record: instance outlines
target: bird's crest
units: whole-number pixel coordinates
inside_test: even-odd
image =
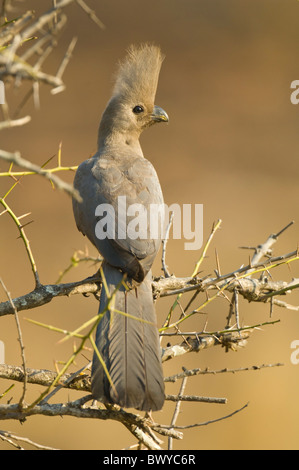
[[[144,44],[140,46],[130,46],[124,61],[120,63],[116,78],[113,96],[117,96],[125,100],[134,100],[154,104],[155,97],[161,65],[164,58],[159,47],[149,44]]]

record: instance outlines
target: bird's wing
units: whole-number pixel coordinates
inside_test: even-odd
[[[159,181],[155,169],[149,161],[141,157],[123,156],[119,158],[114,158],[108,155],[103,155],[99,158],[92,158],[82,163],[77,171],[74,184],[75,188],[78,189],[83,200],[81,204],[74,200],[74,212],[77,225],[80,231],[86,235],[108,262],[114,266],[124,269],[132,264],[136,264],[134,271],[141,264],[146,274],[160,246],[161,232],[158,220],[159,210],[162,217],[163,197]],[[95,228],[101,217],[96,216],[96,208],[103,204],[108,204],[110,210],[104,212],[106,227],[111,238],[107,237],[101,240],[97,237]],[[154,228],[154,234],[151,230],[153,221],[158,224]],[[114,227],[115,237],[108,230]],[[138,208],[144,208],[145,213],[139,213]],[[141,237],[133,238],[141,232]],[[132,212],[128,215],[128,207]],[[131,206],[136,203],[140,206]],[[115,215],[114,225],[112,219]],[[142,226],[138,225],[139,220]],[[133,275],[128,269],[129,274]],[[101,206],[107,209],[107,206]]]

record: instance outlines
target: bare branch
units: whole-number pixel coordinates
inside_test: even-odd
[[[76,0],[76,1],[78,4],[88,15],[101,29],[105,29],[105,26],[100,19],[96,16],[95,12],[91,9],[89,7],[84,1],[85,0]]]
[[[23,384],[24,384],[22,393],[19,402],[19,406],[21,410],[24,406],[24,402],[25,396],[27,383],[26,364],[24,346],[20,324],[18,316],[18,313],[12,300],[11,296],[1,278],[0,277],[0,282],[8,298],[12,308],[14,312],[15,321],[17,326],[18,338],[20,345],[23,370]]]
[[[227,415],[217,419],[211,420],[201,423],[197,423],[189,425],[181,426],[174,426],[174,429],[187,429],[197,427],[204,426],[217,422],[227,419],[242,411],[246,408],[248,407],[249,403],[246,403],[245,405],[231,413]],[[160,426],[164,427],[163,425]],[[171,426],[167,427],[170,428],[170,427]]]
[[[52,447],[45,446],[41,444],[35,442],[30,439],[20,436],[14,434],[10,432],[2,430],[0,430],[0,439],[9,443],[14,447],[15,447],[20,450],[25,450],[18,443],[18,442],[22,442],[27,444],[40,450],[59,450]]]
[[[264,364],[257,366],[243,367],[235,369],[231,369],[225,368],[218,370],[203,369],[197,368],[190,370],[183,368],[183,372],[171,376],[163,378],[165,382],[175,382],[181,379],[186,376],[188,377],[196,375],[213,375],[225,373],[235,373],[247,371],[255,371],[260,370],[266,368],[281,367],[285,364],[279,363],[273,364]]]
[[[165,397],[166,400],[177,402],[185,401],[192,402],[210,403],[217,404],[226,404],[228,399],[224,398],[206,397],[201,396],[189,395],[183,395],[180,390],[180,393],[177,395],[171,395],[167,394]],[[186,375],[185,378],[187,377]]]
[[[26,310],[38,307],[48,303],[54,298],[60,296],[68,296],[76,294],[82,294],[95,293],[99,291],[99,285],[96,283],[101,280],[98,278],[87,278],[86,280],[77,282],[57,285],[41,285],[26,295],[13,299],[14,305],[18,311]],[[14,313],[9,302],[0,303],[0,317],[5,315]]]
[[[22,126],[30,122],[31,118],[30,116],[25,116],[25,117],[18,119],[12,120],[8,120],[0,122],[0,131],[4,129],[15,127]]]

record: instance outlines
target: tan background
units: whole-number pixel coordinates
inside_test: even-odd
[[[56,153],[61,140],[64,165],[77,165],[95,151],[98,122],[110,94],[115,65],[131,42],[155,41],[167,56],[162,68],[156,102],[169,113],[170,123],[150,129],[142,138],[143,151],[157,169],[167,203],[204,203],[204,238],[208,236],[213,221],[221,218],[224,222],[209,251],[203,274],[212,273],[215,266],[214,249],[218,250],[222,273],[231,271],[248,262],[248,252],[237,248],[243,245],[257,245],[294,219],[297,223],[282,236],[275,248],[275,255],[296,250],[298,238],[298,120],[299,107],[290,103],[290,82],[299,78],[298,46],[299,34],[299,3],[294,0],[213,0],[153,0],[149,2],[137,0],[88,0],[106,26],[106,30],[101,32],[75,4],[67,9],[69,20],[58,47],[46,63],[46,70],[55,73],[71,38],[78,35],[78,43],[64,76],[67,90],[53,97],[46,85],[41,88],[41,111],[34,110],[30,102],[21,115],[32,114],[32,122],[22,128],[0,133],[0,147],[9,151],[20,150],[25,158],[40,165]],[[298,448],[299,408],[298,404],[299,366],[290,364],[291,342],[299,338],[299,313],[275,308],[272,318],[282,320],[279,324],[255,332],[246,348],[235,353],[216,348],[197,354],[191,354],[165,364],[165,376],[180,371],[181,366],[217,369],[283,362],[285,367],[252,372],[190,378],[185,393],[228,398],[228,405],[183,404],[178,421],[180,425],[203,422],[223,416],[249,402],[249,408],[226,421],[185,431],[184,441],[174,443],[176,449],[282,449]],[[39,177],[26,177],[7,199],[18,216],[31,210],[34,222],[27,229],[42,283],[53,283],[68,263],[75,250],[89,248],[90,255],[96,252],[75,228],[70,199]],[[39,309],[20,314],[28,367],[53,369],[53,361],[68,359],[73,344],[57,345],[60,336],[27,323],[24,318],[30,318],[71,330],[96,313],[97,305],[93,297],[87,298],[74,297],[58,299]],[[134,441],[131,436],[119,423],[59,418],[34,417],[22,425],[17,422],[4,422],[1,427],[29,437],[41,443],[64,449],[114,449],[126,447]],[[14,298],[34,288],[33,278],[22,242],[18,240],[16,228],[8,216],[2,216],[0,222],[0,274]],[[178,276],[186,276],[192,272],[200,253],[184,251],[182,241],[169,241],[167,259],[171,271]],[[21,364],[14,318],[1,318],[0,339],[5,342],[7,364]],[[249,325],[269,320],[269,307],[240,301],[241,324]],[[219,300],[208,307],[208,330],[223,328],[228,310],[227,301]],[[65,281],[78,280],[94,273],[93,266],[81,266],[66,276]],[[299,275],[297,266],[293,264],[290,271],[286,266],[273,273],[275,279],[289,279]],[[154,416],[165,425],[170,422],[174,406],[166,403],[165,409]],[[51,1],[25,1],[26,8],[34,8],[38,12],[50,7]],[[25,88],[6,92],[10,102],[21,102]],[[187,325],[188,329],[200,331],[207,317],[199,316]],[[163,300],[158,303],[158,315],[162,323],[170,303]],[[11,181],[0,179],[0,195],[11,185]],[[33,400],[40,389],[31,385],[27,400]],[[57,400],[74,399],[79,395],[62,392]],[[180,384],[167,385],[167,393],[176,393]],[[299,295],[293,294],[289,301],[299,305]],[[155,274],[160,274],[160,255],[155,265]],[[18,397],[20,388],[16,386],[9,396]],[[7,388],[8,382],[1,380],[0,393]],[[60,174],[66,181],[72,181],[72,174]],[[76,366],[83,364],[83,357]]]

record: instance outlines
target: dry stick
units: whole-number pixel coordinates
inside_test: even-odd
[[[170,376],[164,378],[164,382],[175,382],[181,379],[185,376],[189,377],[197,375],[215,375],[225,373],[235,373],[247,371],[255,371],[260,370],[266,368],[281,367],[285,365],[281,363],[276,363],[274,364],[264,364],[257,366],[252,366],[233,369],[224,368],[219,370],[215,370],[205,369],[196,368],[191,370],[184,369],[184,371],[180,373]],[[0,376],[1,378],[1,373]]]
[[[217,249],[215,249],[216,264],[217,268],[216,273],[217,276],[221,276],[221,272],[219,258]]]
[[[177,331],[173,332],[161,332],[160,335],[163,336],[186,336],[190,335],[196,337],[197,342],[201,342],[201,337],[204,338],[208,336],[215,337],[215,340],[217,335],[223,335],[227,334],[236,333],[248,330],[258,329],[263,326],[276,324],[276,323],[280,322],[279,318],[278,320],[274,320],[268,321],[261,323],[248,326],[234,328],[230,327],[229,328],[225,327],[225,329],[211,332],[204,330],[200,332],[193,331],[189,332],[181,332]]]
[[[88,377],[86,374],[74,377],[74,374],[66,373],[61,376],[59,382],[56,386],[61,386],[68,389],[87,392],[91,391],[90,375]],[[27,383],[29,384],[40,385],[46,387],[50,387],[59,373],[53,371],[38,369],[26,368]],[[4,364],[0,364],[0,378],[11,380],[18,382],[24,382],[24,372],[22,367]]]
[[[72,56],[72,53],[77,42],[77,37],[74,37],[70,43],[65,55],[59,68],[56,75],[58,78],[62,78],[62,76]],[[54,87],[51,91],[52,94],[56,94],[64,90],[65,86],[63,84],[62,86],[55,88]]]
[[[60,20],[59,18],[59,23],[56,23],[54,27],[52,28],[46,33],[38,39],[35,40],[32,46],[23,53],[20,57],[21,60],[25,62],[29,60],[34,54],[38,54],[40,55],[42,48],[47,42],[52,42],[55,40],[54,35],[58,35],[57,34],[63,27],[66,23],[67,19],[66,15],[61,15]]]
[[[51,301],[54,297],[75,294],[80,294],[95,293],[99,291],[98,278],[89,278],[84,280],[72,283],[55,285],[45,285],[40,287],[29,293],[15,299],[14,302],[18,311],[34,308],[45,304]],[[265,295],[261,290],[261,297],[253,298],[252,293],[256,292],[259,287],[274,291],[272,295],[278,295],[281,293],[286,293],[298,287],[298,280],[293,280],[290,284],[280,281],[274,283],[268,282],[266,285],[255,279],[241,279],[239,278],[235,281],[234,272],[221,276],[221,280],[231,279],[223,287],[230,291],[236,286],[232,282],[237,282],[239,287],[242,285],[242,290],[239,289],[239,293],[250,296],[250,300],[261,301],[266,301],[269,294]],[[215,283],[220,280],[210,278],[194,285],[190,285],[190,278],[178,278],[172,277],[152,282],[154,297],[157,296],[157,292],[162,291],[161,297],[194,290],[202,292],[209,288],[215,288]],[[299,259],[297,250],[288,254],[271,259],[266,262],[256,266],[256,273],[258,267],[263,266],[259,271],[264,270],[265,265],[269,268],[274,268],[284,263],[289,263]],[[14,313],[8,301],[0,304],[0,316]],[[281,307],[298,310],[298,308],[275,299],[275,304]],[[247,271],[247,266],[236,271],[235,273],[241,273]],[[290,257],[294,258],[280,263],[278,261],[285,260]],[[273,288],[268,288],[273,284]],[[180,289],[176,288],[180,285]]]
[[[202,403],[219,404],[227,404],[227,399],[225,398],[211,397],[206,397],[194,395],[182,395],[180,390],[179,395],[171,395],[169,394],[165,395],[165,400],[176,402],[198,402]],[[188,375],[183,376],[188,378]]]
[[[232,295],[231,301],[229,309],[229,311],[228,315],[226,319],[227,320],[226,327],[227,328],[229,328],[231,323],[231,319],[233,315],[235,303],[235,296],[236,294],[235,289]]]
[[[57,5],[44,13],[31,25],[21,33],[21,38],[24,39],[33,36],[37,31],[41,31],[43,27],[44,26],[52,20],[62,8],[64,8],[75,1],[76,0],[61,0]]]
[[[5,25],[0,31],[0,47],[3,46],[13,40],[14,36],[18,33],[23,29],[25,24],[29,22],[34,16],[34,12],[32,11],[26,11],[22,16],[17,19],[7,23]]]
[[[277,241],[280,235],[292,225],[294,224],[294,221],[292,221],[288,224],[276,234],[271,234],[266,241],[261,245],[255,248],[255,252],[251,260],[251,267],[255,267],[261,260],[264,256],[269,256],[273,253],[271,248],[273,244]]]
[[[64,72],[72,56],[73,51],[77,42],[78,37],[73,37],[73,38],[70,43],[63,59],[56,74],[57,77],[62,78]]]
[[[174,412],[171,423],[171,427],[173,427],[175,424],[178,417],[180,411],[181,401],[182,400],[178,400],[177,404],[176,404]],[[187,380],[187,376],[183,377],[179,393],[180,398],[184,393],[184,391],[186,386]],[[172,450],[173,448],[173,439],[174,438],[170,437],[168,439],[168,450]]]
[[[237,328],[240,329],[239,318],[239,308],[238,295],[238,291],[237,287],[234,288],[234,292],[235,310],[235,316],[236,320]]]
[[[91,20],[95,22],[101,29],[105,29],[105,25],[99,19],[96,15],[94,11],[83,1],[85,0],[76,0],[77,4],[87,13]]]
[[[92,362],[90,361],[89,363],[81,368],[77,371],[69,375],[71,376],[63,382],[63,384],[59,383],[61,384],[57,385],[55,389],[46,396],[43,399],[40,403],[43,404],[48,402],[50,398],[52,398],[54,394],[56,394],[61,388],[65,388],[69,384],[75,380],[82,372],[88,369],[90,369]]]
[[[73,402],[37,405],[33,408],[20,411],[17,405],[13,404],[6,404],[0,405],[0,420],[12,419],[21,420],[30,416],[36,415],[51,416],[70,416],[82,418],[106,420],[111,419],[119,422],[126,426],[134,436],[149,448],[157,449],[158,447],[151,437],[146,435],[147,430],[150,428],[163,435],[167,434],[159,426],[148,423],[146,419],[132,413],[130,413],[116,407],[112,407],[108,409],[100,409],[93,407],[86,407],[84,404],[85,400],[77,400]],[[168,430],[174,438],[181,439],[182,434],[176,431]],[[86,399],[91,400],[90,394]]]
[[[124,422],[123,421],[124,426],[134,435],[137,440],[150,450],[161,450],[161,447],[155,442],[153,438],[145,433],[140,427]]]
[[[23,118],[11,120],[7,120],[0,122],[0,131],[4,129],[20,126],[22,126],[30,122],[31,118],[29,115],[24,117]]]
[[[10,432],[2,430],[0,430],[0,439],[9,443],[20,450],[24,450],[20,445],[13,441],[18,441],[23,442],[32,446],[40,450],[59,450],[52,447],[45,446],[41,444],[35,442],[28,438],[25,438],[21,436],[16,435]]]
[[[55,389],[42,399],[40,406],[48,402],[50,398],[62,388],[65,388],[83,392],[91,392],[91,381],[90,374],[81,374],[90,367],[91,363],[87,364],[89,365],[83,367],[74,373],[66,373],[60,376],[59,382],[56,382]],[[51,386],[57,377],[58,373],[51,371],[26,368],[27,384],[40,385],[46,387]],[[205,397],[190,395],[182,395],[183,392],[180,390],[179,395],[166,395],[164,400],[175,402],[182,401],[208,403],[219,404],[227,404],[227,398],[210,397]],[[24,382],[24,371],[22,367],[18,366],[13,366],[4,364],[0,364],[0,378],[20,382]],[[165,381],[174,382],[180,378],[188,377],[194,375],[198,375],[195,371],[186,371],[186,373],[176,375],[177,379],[169,380],[165,379]],[[206,371],[200,371],[200,368],[197,373],[206,373]]]
[[[273,364],[265,364],[239,368],[235,369],[231,369],[225,368],[218,370],[203,369],[197,368],[189,370],[185,369],[180,373],[164,378],[164,382],[175,382],[182,379],[184,376],[189,377],[197,375],[215,375],[225,373],[234,373],[248,371],[254,371],[261,370],[265,368],[281,367],[285,364],[279,363]],[[86,366],[75,373],[66,373],[61,376],[59,382],[56,386],[78,391],[90,392],[91,388],[90,375],[84,374],[77,375],[83,370],[87,370],[87,366]],[[57,372],[44,369],[38,369],[26,368],[27,382],[28,384],[39,385],[47,387],[51,385],[58,375]],[[4,364],[0,364],[0,378],[20,382],[24,382],[24,372],[22,367]],[[200,397],[195,397],[194,401],[200,401],[199,398],[207,402],[214,400],[213,402],[221,404],[225,404],[225,399],[220,398]],[[166,395],[166,399],[170,399],[170,401],[177,401],[178,396]]]
[[[189,428],[204,426],[217,422],[227,419],[242,411],[243,410],[248,407],[249,403],[246,403],[245,405],[231,413],[225,416],[216,419],[201,423],[196,423],[191,425],[181,426],[174,426],[174,429],[191,429]],[[161,425],[161,427],[166,427],[163,425]]]
[[[0,64],[3,64],[5,67],[1,74],[2,75],[14,76],[19,79],[30,79],[35,81],[34,90],[37,91],[38,83],[41,81],[49,84],[55,88],[55,93],[65,88],[62,79],[61,81],[62,74],[69,59],[71,50],[75,43],[72,41],[56,76],[52,76],[44,73],[39,70],[42,63],[46,57],[52,50],[56,43],[53,36],[61,29],[66,20],[66,16],[62,15],[58,23],[54,21],[54,25],[50,28],[50,32],[45,33],[43,37],[30,49],[25,54],[25,58],[30,57],[34,51],[39,51],[42,45],[50,39],[51,43],[46,50],[43,51],[41,56],[37,63],[33,67],[22,58],[16,57],[16,51],[23,42],[33,37],[33,34],[39,33],[45,25],[57,17],[57,13],[76,0],[62,0],[50,10],[41,15],[37,20],[19,34],[13,29],[13,42],[6,47],[0,57]],[[39,96],[35,92],[35,97]]]
[[[94,278],[88,278],[82,281],[56,285],[41,285],[26,295],[13,299],[14,303],[18,311],[26,310],[39,307],[48,303],[54,298],[58,296],[68,296],[76,294],[81,294],[96,293],[100,290],[99,284],[100,280],[99,276]],[[0,305],[0,317],[9,314],[14,314],[9,302],[2,302]]]
[[[238,347],[244,346],[244,342],[249,338],[251,332],[256,329],[266,325],[272,325],[281,321],[279,320],[268,322],[264,322],[259,324],[233,329],[227,329],[215,332],[204,332],[200,334],[196,334],[196,338],[187,338],[188,342],[185,341],[180,344],[177,344],[164,348],[162,354],[162,362],[164,362],[175,357],[191,352],[198,352],[204,349],[220,345],[234,350]]]
[[[20,410],[24,408],[24,400],[26,392],[27,384],[27,379],[26,366],[25,355],[24,346],[22,338],[22,333],[18,316],[17,310],[13,302],[10,294],[1,278],[0,277],[0,282],[9,300],[14,311],[14,315],[16,323],[18,334],[18,340],[20,344],[22,362],[24,378],[23,383],[23,391],[20,398],[19,403]]]

